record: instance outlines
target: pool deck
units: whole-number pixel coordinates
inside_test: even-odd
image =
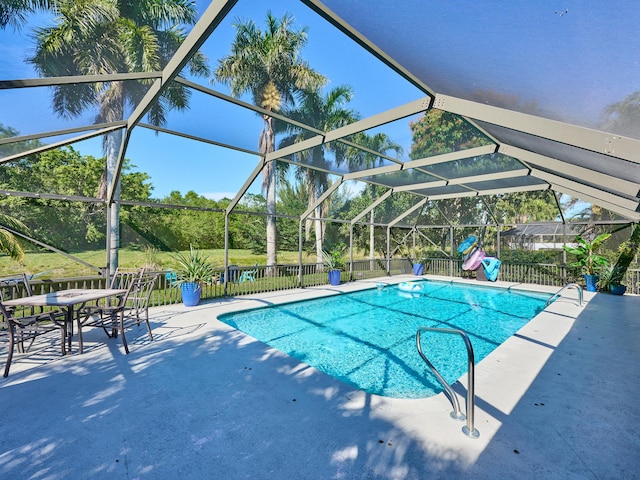
[[[225,312],[367,288],[379,282],[395,283],[414,278],[395,276],[332,287],[326,286],[213,301],[189,308],[180,305],[151,309],[154,342],[147,341],[144,327],[127,334],[132,354],[125,356],[119,339],[109,341],[100,329],[89,329],[85,335],[85,354],[61,358],[58,343],[44,338],[33,353],[16,356],[9,378],[0,380],[0,399],[5,408],[0,425],[0,479],[20,479],[460,479],[530,478],[549,479],[640,479],[640,297],[585,293],[585,306],[578,306],[575,291],[569,291],[476,366],[475,426],[481,434],[475,440],[462,434],[463,423],[450,418],[451,407],[444,394],[417,400],[386,398],[360,392],[217,321],[216,316]],[[467,376],[453,386],[464,410]],[[552,293],[558,288],[523,287]],[[500,282],[491,285],[524,287]]]

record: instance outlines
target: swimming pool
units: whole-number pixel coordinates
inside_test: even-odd
[[[544,309],[549,294],[424,280],[422,295],[407,294],[392,286],[220,315],[219,320],[331,376],[366,392],[397,398],[424,398],[438,393],[443,389],[418,354],[415,343],[415,334],[419,326],[432,326],[461,329],[468,334],[473,345],[477,363]],[[423,350],[448,383],[452,383],[465,373],[468,364],[462,337],[423,332]]]

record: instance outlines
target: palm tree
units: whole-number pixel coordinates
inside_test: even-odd
[[[57,0],[48,4],[56,17],[54,26],[36,29],[35,34],[37,44],[34,56],[29,59],[41,76],[82,75],[159,71],[164,67],[186,37],[186,32],[178,26],[196,23],[197,13],[193,2],[182,0],[139,0],[135,2],[124,0]],[[61,117],[77,117],[87,108],[98,107],[97,123],[122,120],[129,108],[135,107],[146,93],[150,81],[106,82],[54,86],[53,103],[55,112]],[[152,105],[148,113],[149,123],[159,126],[165,123],[168,109],[187,109],[190,93],[183,85],[174,83],[166,90],[158,101]],[[121,129],[104,136],[103,147],[106,158],[105,170],[96,195],[106,199],[106,186],[113,182],[123,134]],[[109,253],[109,269],[114,271],[118,264],[117,247],[119,236],[119,204],[115,203],[111,209],[111,249]],[[192,75],[206,76],[210,74],[204,55],[198,53],[190,60],[189,67]],[[117,179],[114,198],[119,198],[121,182]]]
[[[353,89],[349,86],[339,86],[332,89],[323,95],[319,90],[303,93],[300,97],[299,105],[283,109],[283,114],[290,119],[326,132],[343,126],[358,120],[359,115],[354,111],[344,107],[353,98]],[[335,142],[323,144],[295,154],[295,158],[301,165],[296,167],[296,178],[305,184],[307,189],[309,207],[315,204],[317,200],[328,187],[328,175],[326,171],[332,169],[324,154],[332,151],[336,158],[336,163],[341,163],[347,150],[340,144]],[[276,128],[288,134],[280,143],[280,148],[305,140],[317,134],[292,124],[279,122]],[[315,235],[317,262],[322,264],[325,223],[321,220],[327,215],[326,206],[322,205],[316,207],[315,216]],[[310,220],[306,222],[306,239],[310,238]],[[307,165],[317,166],[320,170],[307,168]]]
[[[19,230],[28,231],[28,228],[20,220],[0,212],[0,252],[7,254],[12,259],[20,263],[24,261],[25,254],[23,249],[17,238],[13,234],[10,230]]]
[[[26,15],[33,13],[38,10],[50,9],[56,2],[56,0],[2,0],[0,3],[0,28],[4,28],[9,25],[13,25],[14,29],[19,29],[26,21]]]
[[[293,26],[294,18],[287,13],[279,20],[268,11],[266,18],[266,27],[263,31],[251,20],[234,24],[236,35],[229,54],[221,59],[214,75],[216,80],[230,86],[231,95],[238,96],[248,93],[252,95],[254,104],[263,108],[269,112],[277,112],[281,106],[293,103],[295,93],[318,88],[326,82],[325,78],[310,67],[299,55],[307,40],[307,28],[295,29]],[[267,265],[276,265],[276,169],[273,161],[263,168],[263,189],[266,193],[267,227]],[[263,117],[263,127],[258,141],[259,150],[262,155],[275,151],[275,136],[273,118],[266,113]]]

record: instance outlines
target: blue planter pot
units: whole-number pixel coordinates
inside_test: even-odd
[[[202,289],[200,284],[196,283],[186,282],[181,285],[182,298],[184,306],[195,306],[199,303],[201,296]]]
[[[340,284],[340,270],[330,270],[328,273],[328,278],[331,285],[335,286]]]
[[[594,275],[584,274],[586,286],[586,290],[590,292],[595,292],[597,291],[597,287],[596,285],[599,278],[599,276],[598,275]]]
[[[417,263],[413,264],[413,269],[414,275],[418,276],[422,276],[423,274],[424,269],[424,265],[420,263]]]
[[[611,294],[616,295],[623,295],[626,291],[626,286],[624,285],[610,285],[609,288]]]

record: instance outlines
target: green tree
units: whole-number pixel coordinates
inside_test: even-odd
[[[164,67],[186,37],[186,32],[179,26],[195,24],[197,13],[194,3],[182,0],[141,0],[134,2],[123,0],[59,0],[48,4],[55,16],[55,26],[36,29],[35,36],[37,43],[34,56],[29,59],[41,76],[82,75],[158,71]],[[148,89],[149,81],[129,81],[125,82],[102,82],[54,86],[53,109],[62,117],[79,117],[87,108],[98,107],[97,122],[110,122],[122,120],[128,108],[137,105]],[[105,135],[103,146],[107,163],[96,195],[106,197],[106,186],[115,183],[115,199],[119,198],[121,186],[119,179],[115,178],[118,157],[123,135],[122,129]],[[184,109],[188,108],[189,92],[182,84],[173,83],[151,107],[147,114],[149,122],[154,125],[164,124],[168,109]],[[192,75],[209,75],[205,57],[198,53],[191,58],[189,65]],[[118,243],[120,207],[117,202],[111,209],[111,241],[114,246]],[[110,251],[109,266],[113,271],[118,265],[117,248]]]
[[[170,232],[170,246],[176,250],[184,250],[192,246],[197,249],[224,248],[224,212],[210,211],[216,209],[222,209],[215,200],[209,199],[190,190],[183,196],[180,192],[174,191],[161,202],[171,204],[210,209],[211,210],[183,210],[177,209],[168,211],[156,220],[166,224],[162,230]]]
[[[519,192],[496,196],[494,204],[495,206],[494,210],[501,217],[500,220],[504,223],[524,223],[534,221],[553,221],[559,214],[557,206],[553,197],[554,193],[547,190],[527,192]]]
[[[409,124],[412,132],[412,145],[410,158],[417,159],[476,147],[491,143],[484,135],[461,117],[451,113],[436,109],[430,109],[416,121]]]
[[[68,146],[20,159],[0,165],[0,184],[4,188],[11,190],[85,197],[93,197],[104,167],[104,159],[81,155],[78,151]],[[71,251],[98,246],[103,239],[106,223],[105,210],[103,206],[85,202],[66,202],[50,199],[9,196],[0,200],[0,204],[11,210],[14,216],[30,226],[31,233],[40,240],[66,250]],[[152,189],[149,178],[145,173],[133,171],[134,166],[126,159],[122,171],[122,193],[128,200],[149,201]],[[122,213],[123,221],[128,221],[131,215],[136,215],[139,207],[134,207]]]
[[[289,108],[283,108],[282,112],[286,117],[325,132],[338,128],[358,120],[359,114],[345,106],[353,98],[353,89],[349,86],[339,86],[330,90],[325,95],[319,90],[301,93],[299,103]],[[326,157],[326,153],[332,153],[335,157],[336,164],[342,164],[348,151],[340,142],[331,142],[322,144],[295,154],[295,158],[299,163],[296,167],[296,176],[299,182],[303,182],[307,188],[308,204],[309,208],[315,204],[317,200],[327,189],[329,181],[327,171],[334,169]],[[286,135],[280,142],[280,148],[303,141],[316,135],[315,133],[290,123],[278,122],[276,129],[282,131]],[[325,223],[322,219],[326,217],[328,205],[324,203],[315,207],[315,238],[317,262],[322,264],[325,227]],[[311,221],[306,221],[306,241],[310,239],[310,229]],[[316,168],[307,168],[308,164]]]
[[[268,12],[266,18],[266,27],[263,32],[253,21],[238,22],[234,24],[236,35],[231,47],[231,52],[221,59],[215,73],[215,79],[230,86],[231,95],[240,96],[247,92],[252,95],[254,104],[270,112],[277,112],[283,104],[293,104],[295,93],[318,88],[325,83],[326,79],[311,68],[299,55],[307,40],[307,28],[297,29],[293,27],[294,18],[286,13],[280,20]],[[276,169],[273,161],[263,168],[263,189],[266,193],[266,205],[267,221],[266,230],[267,264],[276,265]],[[265,155],[275,150],[275,137],[273,117],[265,113],[258,144],[260,153]]]

